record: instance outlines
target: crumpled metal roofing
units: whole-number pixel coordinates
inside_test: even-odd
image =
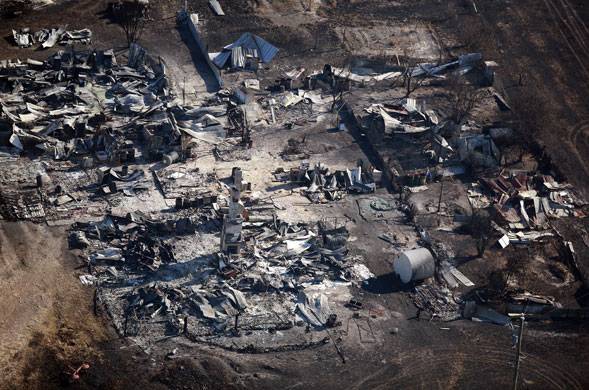
[[[234,68],[241,68],[245,67],[245,56],[242,47],[238,46],[231,48],[231,52],[232,66]]]
[[[232,52],[233,51],[223,51],[214,58],[213,63],[220,68],[222,68],[225,64],[229,57],[231,56]]]
[[[241,55],[248,55],[260,59],[262,62],[267,63],[271,61],[278,51],[278,48],[277,48],[261,38],[248,32],[246,32],[235,42],[225,47],[223,51],[212,61],[219,67],[223,67],[230,56],[234,53],[239,54],[239,52],[233,50],[234,48],[239,47],[241,48]],[[239,63],[242,61],[239,59],[232,59],[232,63]],[[242,64],[246,64],[244,60]]]
[[[271,61],[278,51],[278,48],[277,48],[256,35],[253,35],[253,39],[254,39],[259,49],[259,58],[263,61],[261,62],[267,63]]]
[[[217,0],[211,0],[210,2],[209,0],[209,5],[217,16],[224,16],[225,14],[220,4]]]

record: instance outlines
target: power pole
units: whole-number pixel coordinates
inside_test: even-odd
[[[442,196],[443,192],[443,188],[444,176],[445,176],[443,172],[442,171],[442,175],[440,181],[440,190],[438,206],[437,211],[438,215],[440,213]]]
[[[520,361],[522,341],[523,331],[525,318],[523,312],[520,317],[520,321],[519,328],[517,344],[516,359],[514,367],[515,369],[514,373],[513,386],[513,390],[517,390],[518,385],[518,381]]]

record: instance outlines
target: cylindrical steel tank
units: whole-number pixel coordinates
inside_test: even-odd
[[[408,283],[412,281],[421,280],[433,276],[435,269],[435,264],[433,256],[427,248],[418,248],[412,250],[400,253],[394,258],[393,263],[394,269],[403,283]]]
[[[174,151],[164,155],[163,158],[163,163],[166,165],[171,165],[171,164],[179,159],[179,155],[178,152]]]

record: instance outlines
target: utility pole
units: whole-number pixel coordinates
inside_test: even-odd
[[[515,370],[514,373],[513,386],[513,390],[517,390],[518,385],[518,381],[520,361],[522,341],[523,331],[524,326],[525,318],[523,313],[521,313],[520,320],[518,336],[517,344],[516,359],[514,366]]]
[[[438,215],[440,213],[442,196],[443,192],[443,188],[444,176],[445,176],[443,171],[442,170],[442,175],[440,181],[440,190],[438,206],[437,211]]]

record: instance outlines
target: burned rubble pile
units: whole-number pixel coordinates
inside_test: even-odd
[[[90,29],[85,29],[69,31],[67,29],[67,25],[65,24],[58,28],[48,29],[42,29],[34,33],[31,33],[29,28],[22,28],[19,32],[12,30],[15,45],[16,45],[22,48],[26,48],[38,43],[40,43],[43,49],[52,47],[58,43],[62,45],[75,44],[73,43],[87,44],[91,44],[92,33]]]
[[[147,176],[139,164],[152,161],[162,161],[165,165],[195,157],[198,143],[217,145],[224,143],[226,148],[232,148],[226,128],[233,129],[225,116],[229,102],[217,97],[210,105],[197,108],[181,105],[170,91],[166,79],[166,66],[162,59],[155,61],[147,57],[145,49],[133,43],[128,52],[115,53],[112,49],[75,52],[71,45],[44,61],[3,61],[0,65],[0,103],[2,107],[0,159],[21,169],[34,170],[43,200],[34,202],[20,194],[14,199],[7,187],[1,190],[8,206],[4,216],[27,215],[31,218],[42,216],[55,219],[87,204],[89,200],[102,200],[104,196],[118,194],[135,197],[136,192],[152,188],[151,174]],[[20,155],[40,156],[41,161],[24,166],[17,161]],[[119,65],[121,58],[126,54],[126,65]],[[123,164],[120,170],[105,166]],[[118,202],[113,198],[106,202]]]
[[[452,294],[447,288],[437,288],[436,286],[428,285],[424,285],[415,287],[414,294],[414,302],[419,310],[430,314],[432,320],[434,319],[442,321],[452,321],[462,317],[462,311],[460,306]]]
[[[180,105],[169,90],[165,76],[166,68],[164,61],[148,61],[145,50],[134,43],[130,48],[126,65],[118,65],[114,50],[78,53],[70,46],[43,62],[29,60],[25,63],[4,61],[0,69],[2,111],[12,123],[12,129],[5,128],[8,145],[22,151],[26,148],[36,148],[48,152],[59,161],[77,155],[91,153],[98,162],[132,162],[137,157],[160,159],[168,153],[168,164],[182,157],[185,151],[180,144],[181,135],[205,142],[220,143],[226,135],[227,120],[219,117],[227,113],[227,103],[219,99],[215,105],[196,108]],[[135,142],[141,139],[146,142],[145,153],[136,155],[138,147]],[[90,160],[85,167],[92,167]]]
[[[552,297],[524,290],[510,274],[506,274],[505,284],[500,295],[490,299],[486,292],[494,293],[489,286],[479,286],[465,294],[456,291],[460,284],[474,288],[474,283],[459,270],[456,257],[452,249],[442,242],[431,243],[425,232],[421,235],[423,248],[405,252],[395,258],[395,271],[404,283],[424,279],[429,281],[414,287],[413,300],[419,311],[418,316],[422,313],[427,314],[430,320],[451,321],[462,318],[505,325],[510,322],[510,317],[499,313],[507,310],[508,314],[525,312],[532,318],[548,313],[553,318],[586,318],[586,310],[565,308]],[[529,245],[535,242],[542,242],[544,237],[553,237],[561,242],[556,247],[563,247],[567,255],[562,267],[570,267],[570,278],[565,278],[564,285],[574,279],[572,274],[579,273],[574,248],[553,226],[550,219],[571,217],[584,219],[585,215],[582,209],[587,204],[569,184],[556,182],[551,175],[531,174],[524,171],[510,171],[503,169],[495,177],[479,179],[478,183],[472,183],[467,191],[468,199],[473,209],[487,209],[489,216],[479,217],[479,222],[489,226],[480,229],[491,244],[498,243],[497,247],[503,249],[510,245]],[[456,215],[454,221],[473,221],[474,217]],[[407,257],[410,273],[405,272],[406,267],[396,259]],[[424,260],[414,254],[428,247]],[[493,230],[501,234],[494,236]]]
[[[223,208],[212,204],[196,209],[195,216],[174,221],[150,219],[140,213],[132,213],[125,217],[107,216],[101,223],[78,223],[71,229],[70,246],[85,248],[92,273],[81,277],[82,283],[99,285],[100,297],[106,305],[120,334],[132,334],[137,324],[148,322],[164,323],[180,332],[187,322],[188,337],[198,338],[231,331],[236,320],[241,331],[276,329],[289,329],[299,321],[305,321],[315,326],[322,327],[331,313],[324,294],[314,299],[313,290],[318,286],[329,286],[339,283],[360,282],[365,277],[366,271],[356,258],[349,255],[346,245],[348,234],[345,228],[328,229],[322,224],[314,228],[303,223],[292,225],[271,217],[269,222],[244,222],[242,237],[243,247],[238,257],[214,251],[214,237],[219,231],[218,223],[210,218],[210,212],[221,218]],[[186,249],[195,242],[208,242],[211,246],[201,247],[194,253],[198,256],[192,259]]]
[[[438,124],[438,118],[433,110],[423,109],[423,107],[418,108],[416,99],[409,98],[404,100],[401,104],[374,104],[363,110],[372,115],[373,120],[381,120],[374,125],[381,126],[380,133],[384,136],[396,134],[415,133],[421,133],[429,130],[430,123],[436,125]]]
[[[163,66],[157,66],[155,71],[147,65],[133,67],[117,65],[113,50],[75,53],[69,45],[65,51],[61,51],[44,62],[4,62],[1,68],[2,92],[0,96],[3,113],[13,122],[9,137],[10,145],[22,151],[40,149],[56,159],[61,160],[93,152],[98,162],[131,160],[135,159],[130,140],[125,140],[126,132],[142,124],[142,119],[148,117],[151,123],[155,118],[164,121],[168,118],[161,110],[164,104],[156,94],[167,100]]]
[[[251,148],[250,130],[260,108],[234,104],[236,96],[223,89],[198,108],[181,105],[168,88],[165,61],[148,58],[144,49],[133,43],[127,52],[110,50],[76,51],[69,45],[45,61],[3,61],[0,68],[0,102],[2,106],[2,160],[38,179],[34,197],[19,191],[13,201],[7,188],[0,189],[4,217],[74,221],[69,239],[70,247],[86,254],[89,272],[79,278],[83,284],[98,287],[97,297],[102,301],[120,334],[138,337],[164,335],[175,329],[198,341],[232,332],[285,329],[306,323],[319,329],[333,323],[338,309],[331,307],[325,292],[365,280],[371,274],[358,257],[351,256],[346,246],[348,232],[343,228],[282,221],[269,211],[276,207],[275,203],[261,200],[235,171],[228,183],[211,173],[180,163],[193,161],[201,153],[212,153],[221,162],[233,148]],[[373,192],[375,185],[372,169],[359,167],[345,172],[331,173],[321,164],[315,172],[304,170],[309,196],[317,198],[322,190]],[[301,100],[282,103],[272,109],[274,121],[298,105],[311,116],[310,103],[322,103],[318,95],[299,92]],[[163,200],[156,212],[126,211],[126,196],[153,202]],[[19,156],[33,158],[25,165]]]
[[[360,99],[361,114],[355,120],[383,160],[388,160],[387,166],[382,166],[386,177],[398,188],[406,185],[411,192],[425,191],[428,183],[440,177],[463,175],[486,169],[495,169],[502,165],[504,158],[498,144],[508,144],[513,141],[514,131],[500,122],[485,120],[486,124],[482,125],[472,116],[475,110],[501,111],[497,100],[500,96],[492,85],[494,61],[483,61],[480,52],[461,56],[456,60],[444,65],[422,64],[416,67],[402,69],[395,80],[413,77],[412,85],[425,86],[434,81],[444,93],[431,96],[412,97],[407,90],[404,97],[392,97],[373,104],[370,99]],[[482,79],[483,86],[470,84],[463,75],[476,69],[478,79]],[[470,102],[468,106],[462,106],[466,101]]]
[[[297,168],[291,168],[288,173],[281,169],[277,169],[273,175],[273,181],[278,182],[290,183],[293,186],[309,186],[301,191],[312,203],[323,203],[343,199],[348,192],[365,193],[370,193],[374,192],[378,183],[380,184],[381,172],[363,161],[359,161],[359,166],[350,170],[331,172],[325,164],[319,162],[312,169],[310,163],[303,163]]]
[[[587,204],[574,191],[569,184],[556,182],[551,175],[541,175],[531,176],[524,172],[515,172],[507,177],[500,175],[495,178],[478,180],[480,185],[474,184],[471,188],[469,198],[474,207],[487,204],[493,208],[508,229],[504,229],[495,224],[493,226],[503,235],[499,242],[504,249],[510,243],[519,243],[526,244],[545,236],[553,236],[549,218],[572,217],[586,217],[581,208]],[[487,190],[490,196],[486,198],[482,193],[481,186]]]
[[[472,216],[454,215],[454,222],[468,221],[468,229],[477,229],[471,232],[478,239],[489,240],[489,246],[498,243],[497,248],[504,249],[511,244],[518,246],[547,241],[542,239],[553,237],[561,242],[555,247],[562,248],[567,253],[562,266],[571,268],[564,273],[579,273],[575,252],[570,243],[555,229],[551,220],[557,218],[586,218],[583,209],[587,204],[569,184],[556,182],[552,176],[518,170],[511,171],[503,168],[484,172],[489,175],[465,188],[472,210],[486,209],[484,216],[475,210]],[[459,286],[474,287],[475,283],[458,270],[458,263],[454,252],[442,242],[431,243],[426,233],[421,235],[423,246],[428,249],[435,260],[424,263],[419,257],[411,257],[411,251],[407,252],[413,272],[408,280],[429,279],[426,283],[414,287],[413,299],[420,312],[427,313],[431,320],[450,321],[460,318],[471,318],[475,321],[491,322],[502,325],[509,324],[510,318],[490,308],[513,313],[527,312],[532,316],[550,312],[553,318],[585,318],[586,310],[565,309],[552,297],[523,289],[510,274],[506,274],[505,285],[500,295],[490,299],[485,292],[495,287],[479,286],[465,295],[455,291]],[[403,280],[403,266],[395,264],[395,270]],[[462,225],[455,230],[464,229]],[[477,227],[474,223],[484,224]],[[428,272],[421,274],[425,268]]]

